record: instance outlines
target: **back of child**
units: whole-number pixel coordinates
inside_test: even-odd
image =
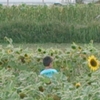
[[[39,75],[43,75],[50,78],[55,74],[57,73],[57,70],[52,68],[52,63],[53,61],[51,57],[47,56],[43,59],[43,64],[45,67],[45,69],[39,73],[41,74]]]

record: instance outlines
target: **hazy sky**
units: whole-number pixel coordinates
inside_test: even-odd
[[[42,2],[42,0],[9,0],[9,2]],[[60,2],[62,0],[43,0],[46,2]],[[6,2],[8,0],[0,0],[0,2]]]

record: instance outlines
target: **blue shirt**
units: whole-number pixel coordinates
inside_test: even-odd
[[[57,73],[57,70],[53,69],[44,69],[44,70],[40,72],[40,75],[42,75],[46,76],[50,78],[51,77],[56,73]]]

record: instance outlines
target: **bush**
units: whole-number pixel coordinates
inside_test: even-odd
[[[81,42],[85,43],[90,41],[91,39],[95,41],[96,42],[100,42],[100,36],[99,38],[100,28],[100,17],[98,17],[100,13],[100,6],[92,4],[84,5],[80,4],[82,5],[78,5],[56,6],[48,6],[50,7],[44,6],[31,6],[23,5],[7,7],[1,6],[0,9],[0,42],[4,42],[3,39],[6,36],[12,38],[16,43],[20,42],[35,43],[48,43],[46,42],[62,43],[77,42]]]

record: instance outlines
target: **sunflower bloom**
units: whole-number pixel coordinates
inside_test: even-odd
[[[25,54],[24,57],[27,58],[29,57],[28,54]]]
[[[13,51],[10,49],[6,51],[8,52],[7,53],[9,54]]]
[[[81,86],[80,82],[79,82],[75,84],[76,88],[80,87]]]
[[[26,62],[29,63],[31,62],[31,59],[25,59]]]
[[[99,62],[96,58],[96,57],[92,55],[92,57],[91,55],[88,59],[88,64],[91,70],[95,71],[96,70],[99,68]]]
[[[0,62],[0,66],[2,66],[2,64],[4,63]]]

